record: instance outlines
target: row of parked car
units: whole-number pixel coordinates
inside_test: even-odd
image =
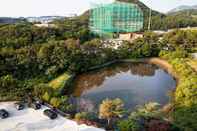
[[[45,110],[44,110],[43,114],[50,118],[50,119],[54,119],[57,118],[57,113],[52,109],[47,109]],[[42,104],[38,101],[34,102],[27,106],[29,106],[29,107],[34,109],[37,110],[41,109]],[[5,118],[9,117],[9,113],[8,111],[4,109],[0,109],[0,117],[1,119],[5,119]],[[22,110],[24,109],[26,104],[22,102],[19,102],[15,103],[15,108],[18,110]]]

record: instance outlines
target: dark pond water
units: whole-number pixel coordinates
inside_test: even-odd
[[[163,70],[154,65],[143,63],[122,63],[120,64],[116,64],[99,70],[93,71],[86,73],[80,75],[76,78],[74,86],[74,96],[78,97],[78,103],[80,106],[81,110],[92,111],[98,109],[98,105],[105,99],[108,98],[110,99],[119,98],[123,100],[125,104],[125,108],[130,109],[134,109],[138,105],[142,105],[149,102],[157,102],[163,105],[169,102],[169,95],[168,97],[169,92],[175,89],[176,83],[172,76],[171,76]]]

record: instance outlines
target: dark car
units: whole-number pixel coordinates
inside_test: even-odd
[[[44,115],[48,116],[50,119],[54,119],[57,118],[57,113],[52,110],[48,109],[44,110]]]
[[[31,103],[30,107],[36,110],[40,109],[41,108],[41,104],[34,102],[32,103]]]
[[[19,102],[15,103],[15,106],[17,110],[22,110],[26,107],[25,106],[22,102]]]
[[[0,118],[3,119],[7,118],[9,115],[9,113],[4,109],[0,109]]]

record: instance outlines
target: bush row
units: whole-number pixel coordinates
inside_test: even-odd
[[[187,60],[185,57],[185,52],[177,51],[175,52],[163,52],[159,55],[163,58],[168,60],[169,62],[173,67],[173,69],[179,78],[177,88],[174,95],[174,102],[173,102],[175,110],[170,114],[173,116],[175,122],[181,127],[185,130],[197,130],[197,105],[197,73],[187,64]]]

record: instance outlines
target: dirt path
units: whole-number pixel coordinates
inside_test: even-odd
[[[174,77],[175,77],[178,82],[179,77],[178,76],[173,70],[173,69],[172,65],[167,62],[166,60],[159,58],[151,58],[144,61],[147,61],[149,63],[155,64],[160,67],[164,69],[170,74]]]

